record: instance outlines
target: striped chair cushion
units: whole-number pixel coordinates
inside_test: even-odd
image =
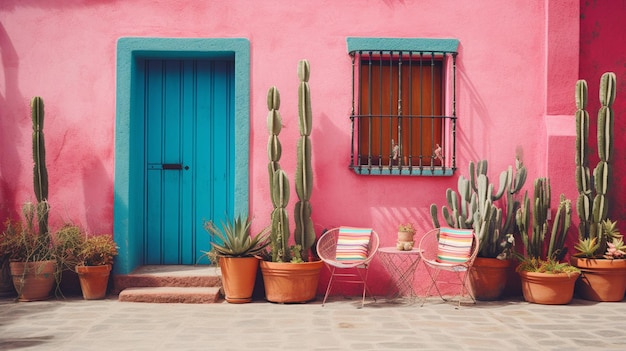
[[[444,228],[440,228],[438,246],[437,261],[444,263],[461,263],[466,261],[469,259],[471,251],[473,239],[473,230],[469,229]]]
[[[336,260],[341,261],[358,261],[366,259],[368,254],[368,248],[372,229],[364,228],[340,227],[338,235],[338,240],[336,248]]]

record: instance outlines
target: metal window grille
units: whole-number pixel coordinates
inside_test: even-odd
[[[455,82],[456,68],[456,52],[394,51],[350,51],[353,71],[352,82],[352,102],[351,117],[352,135],[350,168],[359,174],[378,175],[451,175],[455,171],[456,150],[456,86]]]

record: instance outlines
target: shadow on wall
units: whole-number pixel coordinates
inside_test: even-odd
[[[457,121],[457,169],[464,170],[467,166],[464,164],[460,164],[458,160],[479,160],[485,157],[485,151],[490,150],[489,139],[486,134],[490,129],[491,116],[489,116],[487,108],[478,91],[471,79],[467,74],[463,62],[463,45],[459,42],[459,55],[456,62],[457,68],[456,73],[458,82],[457,87],[457,106],[468,106],[464,110],[469,111],[461,116],[457,115],[459,117]],[[480,139],[480,144],[483,151],[477,151],[476,141]],[[467,96],[467,101],[462,100]]]
[[[94,234],[113,234],[113,180],[108,176],[101,159],[97,158],[85,160],[82,165],[82,177],[86,223]]]
[[[21,205],[16,202],[17,186],[22,167],[24,155],[19,155],[15,146],[25,144],[27,137],[30,141],[30,134],[26,135],[16,132],[23,121],[30,123],[28,101],[20,92],[18,86],[18,74],[19,60],[15,49],[4,27],[0,22],[0,55],[5,81],[5,91],[0,93],[0,149],[2,153],[0,160],[0,217],[3,221],[7,218],[18,218]]]

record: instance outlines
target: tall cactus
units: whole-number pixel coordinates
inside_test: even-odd
[[[45,158],[45,145],[43,129],[44,127],[44,104],[41,97],[36,96],[31,99],[30,105],[31,109],[32,127],[33,131],[32,136],[32,144],[34,167],[33,166],[34,184],[34,191],[38,203],[36,209],[38,226],[40,237],[44,238],[48,238],[48,214],[49,210],[48,197],[48,176]]]
[[[589,113],[585,110],[587,105],[588,89],[586,80],[579,80],[576,85],[576,149],[576,182],[579,195],[576,204],[576,208],[580,219],[579,230],[580,239],[596,238],[598,242],[606,242],[599,237],[603,235],[601,227],[603,221],[608,217],[608,200],[607,196],[612,170],[610,164],[613,155],[613,111],[612,106],[615,100],[616,88],[616,75],[612,72],[606,72],[601,76],[599,96],[601,106],[598,113],[597,132],[599,162],[593,170],[593,180],[590,175],[588,155]],[[607,247],[599,247],[599,253],[604,252]]]
[[[514,197],[522,188],[525,182],[527,173],[521,158],[521,152],[518,151],[518,156],[516,160],[516,171],[514,176],[512,165],[501,173],[499,179],[500,185],[498,190],[494,193],[494,185],[490,183],[487,175],[488,163],[485,159],[475,163],[470,161],[469,168],[469,179],[460,176],[458,182],[458,193],[449,188],[446,192],[448,206],[442,206],[441,212],[448,226],[459,228],[473,228],[480,240],[479,256],[497,258],[506,247],[501,246],[507,234],[513,234],[517,231],[515,227],[515,214],[520,205],[519,201]],[[430,209],[432,221],[435,227],[440,227],[436,205],[432,204]]]
[[[300,245],[302,249],[302,259],[308,261],[308,252],[315,242],[315,235],[313,223],[311,217],[312,210],[309,202],[313,188],[313,178],[311,162],[311,144],[310,135],[312,127],[312,114],[310,92],[308,81],[310,73],[310,68],[308,60],[301,60],[298,65],[298,76],[300,81],[298,93],[298,110],[300,138],[297,145],[297,166],[295,176],[295,180],[296,192],[299,199],[295,206],[294,212],[295,226],[296,224],[295,237],[296,244]]]
[[[551,199],[551,189],[549,179],[545,178],[537,178],[534,183],[534,191],[532,201],[532,212],[531,209],[531,202],[526,191],[521,208],[517,210],[516,220],[526,251],[526,257],[533,259],[549,259],[557,261],[562,260],[566,253],[565,241],[567,233],[571,224],[571,202],[561,194],[559,205],[551,231],[547,247],[545,247],[546,241],[546,236],[549,230],[548,224]]]
[[[267,122],[269,132],[268,153],[270,161],[268,167],[270,182],[270,191],[274,208],[271,215],[272,227],[271,241],[272,255],[272,262],[298,262],[302,260],[307,261],[310,248],[314,245],[315,239],[314,227],[311,218],[311,206],[310,201],[313,185],[313,179],[311,161],[311,146],[310,135],[312,128],[312,117],[310,92],[308,83],[310,68],[308,61],[302,59],[298,65],[298,76],[300,81],[298,96],[299,128],[301,136],[297,144],[297,165],[295,177],[296,192],[299,199],[294,208],[294,217],[296,226],[295,235],[296,246],[293,250],[293,255],[288,245],[290,232],[286,209],[289,199],[289,183],[287,175],[280,167],[281,146],[278,136],[282,127],[282,121],[278,110],[280,106],[280,95],[275,86],[269,89],[267,101],[269,111]]]
[[[271,216],[271,230],[272,262],[288,262],[290,259],[289,254],[288,243],[290,232],[288,215],[286,209],[289,199],[290,191],[288,178],[286,174],[280,167],[279,163],[282,152],[282,148],[278,136],[282,128],[282,121],[279,110],[280,106],[280,95],[277,87],[271,87],[268,92],[267,97],[268,114],[267,119],[267,125],[269,133],[268,148],[269,163],[268,168],[271,197],[273,208]]]

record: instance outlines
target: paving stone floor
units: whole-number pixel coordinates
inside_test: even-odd
[[[163,304],[119,302],[113,297],[96,301],[86,301],[77,297],[39,302],[17,303],[10,299],[0,299],[0,350],[273,350],[510,350],[626,350],[626,334],[623,321],[626,314],[626,303],[598,303],[574,299],[570,305],[554,306],[530,304],[517,299],[494,302],[479,302],[475,305],[463,305],[459,310],[453,305],[434,298],[427,300],[424,306],[404,300],[389,300],[368,301],[363,309],[357,309],[361,301],[332,297],[323,308],[319,300],[305,304],[280,305],[260,301],[238,305],[221,302],[214,304]]]

